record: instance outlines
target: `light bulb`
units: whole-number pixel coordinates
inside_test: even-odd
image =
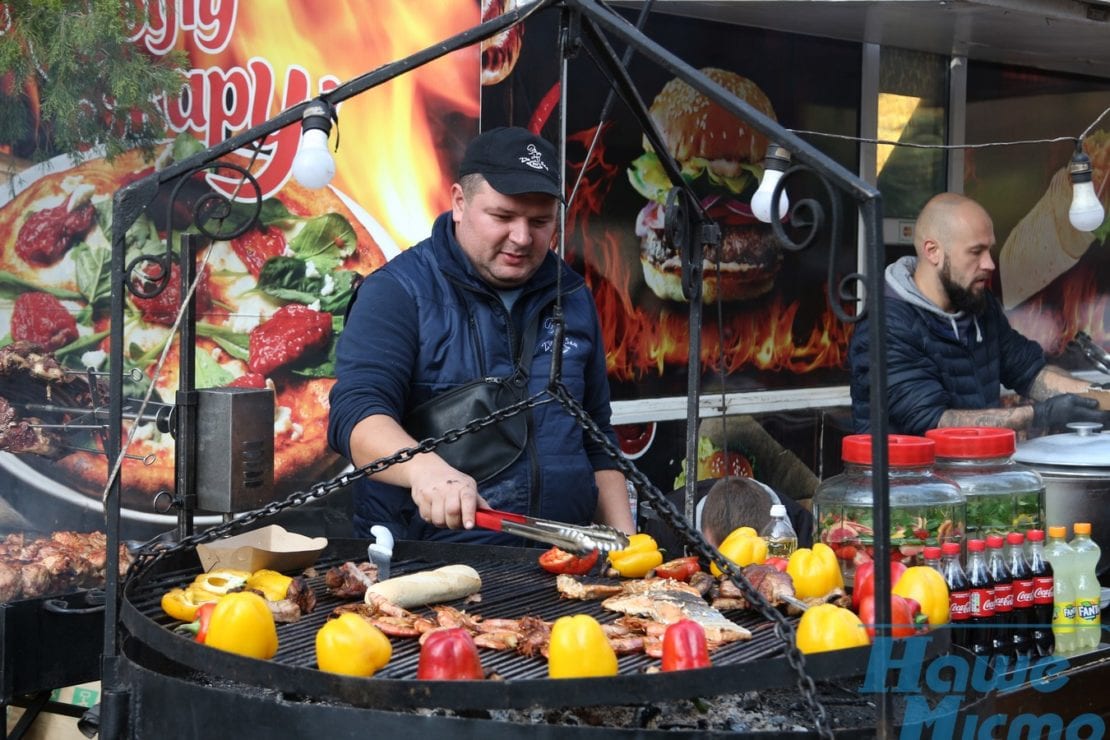
[[[298,150],[292,164],[292,174],[299,183],[308,189],[319,189],[325,187],[332,179],[336,170],[335,162],[328,148],[328,133],[319,129],[311,129],[303,132]]]
[[[790,154],[788,150],[776,144],[771,144],[768,148],[764,163],[764,172],[762,180],[758,188],[752,197],[750,205],[753,215],[762,222],[769,224],[772,220],[772,197],[777,186],[790,162]],[[789,200],[784,188],[779,195],[777,212],[780,219],[784,217],[789,208]]]
[[[1069,170],[1073,193],[1072,201],[1069,210],[1069,220],[1075,229],[1084,232],[1092,232],[1102,224],[1105,216],[1105,211],[1093,187],[1090,159],[1082,150],[1081,141],[1069,165]]]

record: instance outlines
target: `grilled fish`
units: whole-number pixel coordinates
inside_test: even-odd
[[[684,619],[690,619],[701,625],[705,631],[707,640],[720,643],[751,639],[752,635],[749,630],[728,620],[721,612],[706,603],[697,589],[686,584],[669,579],[655,579],[646,581],[634,581],[622,584],[622,593],[605,599],[602,603],[603,608],[624,614],[643,617],[665,624],[671,624]]]

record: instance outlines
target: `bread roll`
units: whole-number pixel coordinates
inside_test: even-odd
[[[366,603],[373,604],[378,600],[383,599],[395,605],[406,609],[464,598],[478,592],[481,587],[481,578],[477,571],[468,565],[455,564],[428,571],[423,571],[382,581],[368,587],[365,596]]]

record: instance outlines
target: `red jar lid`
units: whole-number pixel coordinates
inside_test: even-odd
[[[935,462],[935,443],[929,439],[917,436],[888,434],[888,450],[889,466],[913,466],[930,465]],[[842,460],[847,463],[872,465],[871,438],[870,433],[845,436],[842,442]]]
[[[1016,436],[1013,429],[990,427],[946,427],[928,430],[924,435],[936,443],[935,455],[939,458],[953,458],[982,459],[1009,456],[1015,452]]]

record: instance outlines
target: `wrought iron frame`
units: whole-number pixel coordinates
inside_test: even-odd
[[[658,44],[599,0],[538,0],[464,31],[403,59],[391,62],[342,84],[318,98],[334,105],[449,53],[484,40],[550,7],[562,9],[561,51],[565,58],[581,44],[639,121],[675,187],[669,203],[672,214],[684,216],[668,236],[683,245],[685,283],[690,299],[690,362],[686,448],[688,459],[695,459],[700,369],[701,249],[719,239],[719,231],[706,215],[665,148],[644,102],[604,33],[626,43],[629,49],[670,72],[791,152],[795,160],[821,180],[830,196],[833,219],[829,263],[829,299],[842,320],[859,319],[840,312],[838,301],[856,299],[844,291],[851,282],[864,280],[870,316],[871,408],[874,526],[885,542],[889,536],[889,498],[886,407],[886,344],[882,281],[881,196],[876,189]],[[804,670],[804,659],[792,644],[790,626],[750,586],[737,569],[708,544],[680,513],[607,439],[561,384],[556,364],[547,391],[457,429],[346,474],[199,535],[188,536],[170,551],[204,542],[281,510],[327,494],[367,475],[548,400],[558,400],[620,465],[627,476],[699,554],[717,563],[773,621],[777,615],[776,631],[787,643],[787,657],[799,676],[799,689],[812,699],[813,685]],[[204,169],[229,165],[220,159],[300,120],[312,99],[287,109],[267,121],[118,190],[113,201],[109,421],[106,450],[111,468],[122,446],[123,396],[123,317],[127,292],[132,290],[132,269],[145,260],[163,265],[162,283],[169,279],[170,240],[164,254],[126,263],[125,234],[166,183],[183,182]],[[121,479],[115,474],[106,491],[105,509],[108,552],[100,730],[108,738],[126,734],[128,691],[122,682],[119,613],[122,583],[119,573]],[[850,274],[834,287],[836,249],[840,247],[836,220],[841,190],[856,204],[866,251],[866,278]],[[774,231],[787,248],[805,248],[824,224],[822,205],[810,200],[794,205],[793,214],[809,214],[810,236],[794,244],[777,222]],[[889,547],[876,548],[876,591],[889,594]],[[891,696],[884,691],[879,708],[878,729],[883,737],[891,733]],[[878,636],[885,637],[890,619],[889,599],[880,598],[877,607]],[[189,438],[191,417],[178,411],[178,445]],[[193,271],[193,249],[186,244],[181,250],[181,270],[186,275]],[[832,736],[822,707],[811,704],[819,732]],[[178,405],[190,407],[192,373],[187,372]],[[157,561],[159,555],[151,550],[141,557],[139,570]],[[772,202],[777,206],[779,193],[796,166],[779,185]],[[196,317],[185,316],[188,334]],[[565,127],[565,101],[559,112]]]

